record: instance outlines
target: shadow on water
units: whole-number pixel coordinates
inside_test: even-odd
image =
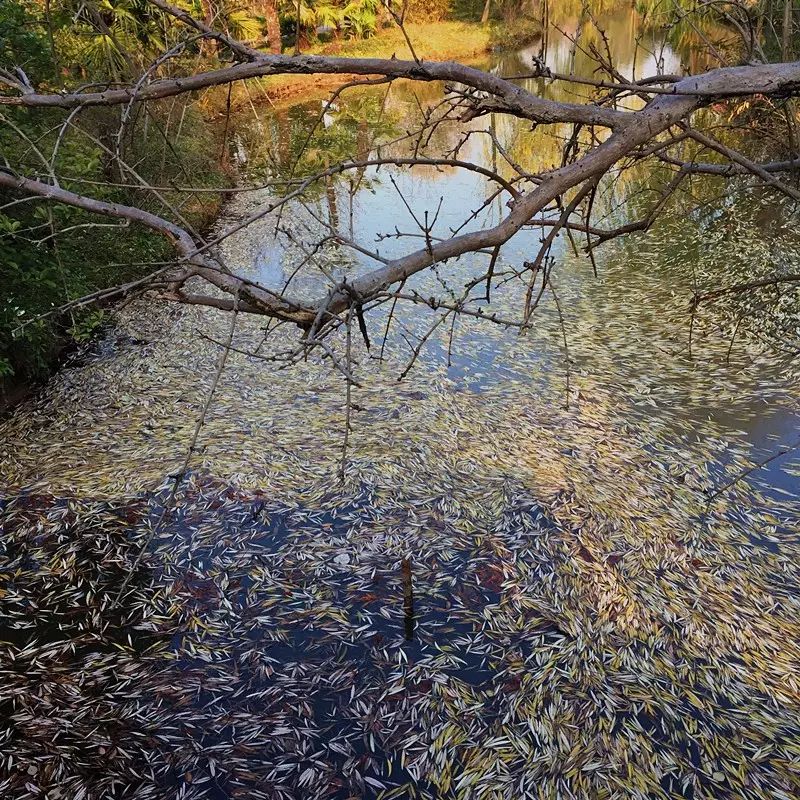
[[[492,619],[508,605],[504,565],[537,560],[525,547],[566,534],[541,506],[529,499],[515,499],[489,527],[520,541],[512,562],[499,561],[481,529],[468,537],[426,510],[415,509],[423,524],[416,538],[389,543],[393,555],[371,546],[409,523],[397,507],[388,520],[369,485],[347,498],[330,495],[311,507],[282,505],[257,492],[241,490],[199,473],[191,474],[172,511],[162,508],[163,494],[122,503],[87,503],[30,495],[5,500],[6,535],[3,544],[8,571],[21,576],[4,582],[0,603],[4,646],[16,655],[0,676],[14,694],[0,698],[5,712],[0,734],[10,744],[32,740],[23,705],[13,698],[32,681],[39,682],[62,718],[74,720],[67,741],[76,763],[95,764],[97,781],[112,779],[134,791],[177,792],[224,800],[249,796],[282,797],[280,787],[302,788],[314,775],[314,796],[329,798],[376,797],[385,789],[413,786],[420,796],[437,797],[437,790],[397,754],[407,737],[416,735],[415,714],[438,697],[463,698],[465,719],[489,736],[501,736],[510,698],[537,677],[542,652],[568,652],[578,643],[568,621],[544,608],[526,611],[517,630],[494,629]],[[722,734],[737,712],[736,701],[720,693],[702,695],[711,705],[731,711],[726,722],[718,722],[685,698],[671,706],[616,710],[610,736],[622,736],[634,726],[676,759],[676,773],[661,776],[661,786],[679,797],[730,795],[721,779],[706,773],[702,748],[693,737],[692,720]],[[150,522],[162,522],[118,609],[108,603],[144,539]],[[555,713],[579,686],[557,681],[542,696],[540,714]],[[341,543],[322,561],[312,556],[321,539]],[[75,693],[60,696],[56,687],[61,680],[78,681]],[[103,707],[103,718],[82,716],[83,705]],[[775,732],[788,742],[798,731],[784,725]],[[634,643],[645,655],[653,645]]]
[[[166,492],[122,503],[95,503],[26,494],[4,500],[3,580],[0,595],[0,646],[16,656],[0,670],[5,686],[0,736],[9,744],[31,738],[23,708],[13,696],[26,692],[28,682],[39,680],[63,719],[75,718],[69,738],[76,762],[88,763],[114,746],[120,750],[97,777],[143,788],[150,783],[130,777],[150,763],[159,791],[204,786],[204,797],[233,798],[270,783],[290,763],[298,779],[321,758],[290,742],[297,724],[310,728],[325,753],[326,798],[373,797],[379,788],[412,784],[424,792],[426,781],[408,771],[392,752],[412,723],[413,698],[431,689],[431,679],[491,690],[500,662],[489,653],[471,651],[483,610],[502,601],[502,574],[463,540],[449,556],[443,585],[440,565],[416,561],[413,551],[388,563],[383,556],[353,553],[349,540],[357,530],[367,542],[372,525],[386,526],[368,486],[345,503],[333,496],[315,508],[279,506],[258,493],[240,491],[195,472],[171,509],[163,508]],[[343,544],[325,571],[304,571],[302,556],[320,534]],[[381,740],[371,722],[387,692],[390,706],[402,709],[392,739]],[[145,556],[117,608],[112,602],[151,525],[157,526]],[[239,730],[273,728],[263,760]],[[88,696],[57,697],[60,680],[85,684]],[[101,703],[106,710],[101,722],[80,719],[82,704]],[[135,686],[137,717],[128,717],[132,681]],[[542,525],[543,511],[537,507],[523,512]],[[453,533],[440,526],[435,535],[453,539]],[[446,653],[444,662],[425,667]]]

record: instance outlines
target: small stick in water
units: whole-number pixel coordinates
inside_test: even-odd
[[[403,582],[404,604],[405,637],[407,641],[412,641],[414,636],[415,621],[414,616],[414,604],[412,582],[411,562],[409,557],[401,560],[401,570]]]

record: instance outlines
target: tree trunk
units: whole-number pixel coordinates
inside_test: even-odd
[[[295,41],[294,54],[299,56],[300,52],[301,21],[301,0],[297,0],[296,7],[295,34]]]
[[[788,62],[791,43],[791,39],[793,18],[793,11],[792,6],[793,0],[784,0],[783,30],[782,31],[782,60]]]
[[[271,53],[281,54],[281,33],[280,24],[276,0],[263,0],[261,7],[261,12],[265,19],[266,27],[266,38],[268,47]]]
[[[335,182],[331,176],[326,179],[326,197],[328,209],[329,225],[333,231],[338,232],[339,224],[339,216]]]
[[[211,28],[215,28],[216,16],[216,11],[212,0],[201,0],[204,17],[204,21],[207,27]],[[200,49],[201,53],[205,56],[213,56],[217,51],[217,43],[215,39],[205,38],[201,40]]]
[[[292,158],[292,153],[291,149],[292,141],[292,130],[291,121],[289,117],[288,109],[284,107],[275,110],[274,117],[278,130],[278,134],[277,159],[279,168],[287,170],[291,168]]]
[[[490,7],[491,0],[486,0],[484,7],[482,16],[481,20],[481,24],[485,24],[489,21]]]

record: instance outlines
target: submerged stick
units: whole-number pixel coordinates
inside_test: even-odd
[[[405,640],[412,641],[414,637],[415,620],[414,615],[414,605],[411,564],[410,558],[407,557],[401,560],[401,570],[403,583]]]

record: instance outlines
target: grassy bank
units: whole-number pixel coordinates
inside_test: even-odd
[[[451,60],[468,62],[478,60],[494,49],[502,48],[507,43],[505,32],[500,26],[458,21],[441,21],[422,23],[408,23],[405,27],[418,58],[425,60]],[[397,27],[381,29],[378,34],[368,39],[346,39],[306,47],[303,52],[309,54],[364,58],[389,58],[408,59],[413,58],[403,34]],[[291,99],[312,89],[325,89],[339,85],[353,77],[345,75],[320,75],[314,76],[286,75],[272,77],[263,81],[262,86],[271,100],[276,101]],[[535,34],[536,30],[530,29],[526,35],[531,39]]]

